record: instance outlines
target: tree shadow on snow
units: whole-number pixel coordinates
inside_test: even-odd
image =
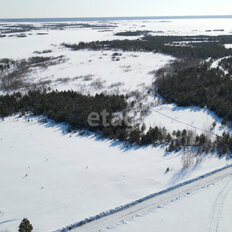
[[[200,163],[195,163],[192,167],[188,168],[183,168],[173,175],[168,183],[169,186],[171,186],[175,185],[179,183],[183,180],[190,176],[191,173],[195,171],[198,167]]]

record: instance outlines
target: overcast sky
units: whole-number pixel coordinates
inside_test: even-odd
[[[203,15],[232,15],[232,0],[157,0],[85,0],[0,0],[0,18],[24,18],[47,17],[106,17],[129,16],[158,16]]]

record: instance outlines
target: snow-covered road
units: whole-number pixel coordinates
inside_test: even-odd
[[[85,224],[75,229],[72,229],[73,232],[77,231],[80,232],[94,232],[112,228],[112,226],[122,224],[136,217],[149,212],[156,208],[158,208],[165,204],[179,200],[182,197],[189,195],[197,190],[205,188],[222,180],[228,178],[227,182],[221,191],[218,195],[215,201],[212,211],[211,219],[209,223],[209,232],[217,231],[224,202],[228,194],[232,192],[232,166],[228,166],[224,168],[215,171],[178,185],[171,188],[149,196],[140,200],[141,203],[134,203],[130,206],[125,207],[125,209],[121,210],[119,208],[119,212],[113,212],[108,216],[104,216],[101,218]],[[72,226],[70,226],[59,231],[66,231],[70,230]]]

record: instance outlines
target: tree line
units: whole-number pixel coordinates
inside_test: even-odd
[[[226,49],[224,44],[228,43],[232,43],[232,35],[216,36],[154,36],[146,35],[140,39],[130,40],[119,40],[105,41],[81,42],[78,44],[71,44],[63,43],[62,45],[68,48],[75,50],[86,49],[97,50],[116,49],[120,49],[124,51],[148,51],[157,52],[173,56],[179,58],[196,58],[194,59],[218,58],[227,56],[232,55],[232,49]],[[183,45],[178,45],[178,42],[188,42]],[[129,32],[125,32],[120,34],[120,35],[124,34]]]
[[[155,83],[156,92],[161,95],[167,102],[171,103],[175,103],[179,106],[198,106],[203,108],[206,107],[217,114],[218,116],[223,118],[224,123],[232,120],[232,81],[229,75],[225,75],[224,72],[219,69],[211,69],[210,63],[205,63],[192,66],[175,69],[169,72],[167,69],[160,70],[157,73],[157,79]]]
[[[102,118],[99,118],[99,126],[91,126],[88,122],[88,117],[91,112],[96,112],[100,114],[104,110],[109,111],[108,121],[114,120],[114,112],[119,112],[126,113],[127,107],[126,97],[118,95],[110,95],[98,94],[94,96],[85,96],[73,91],[54,92],[38,91],[29,91],[27,94],[23,95],[19,92],[9,95],[0,96],[0,115],[4,121],[4,117],[17,113],[19,113],[23,116],[27,111],[35,115],[42,115],[59,123],[69,123],[68,132],[74,132],[77,130],[89,130],[104,138],[121,141],[131,145],[141,146],[150,145],[165,145],[167,148],[167,152],[178,151],[183,148],[188,147],[196,147],[199,152],[207,152],[218,151],[219,155],[228,153],[232,153],[232,137],[228,134],[225,133],[221,136],[217,136],[215,140],[211,141],[208,135],[196,135],[191,131],[184,130],[182,131],[174,131],[170,133],[164,128],[159,127],[149,128],[147,131],[144,123],[141,127],[135,127],[132,125],[127,125],[126,123],[116,126],[111,125],[105,126]]]

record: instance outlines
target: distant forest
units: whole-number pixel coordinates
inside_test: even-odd
[[[216,36],[152,36],[146,35],[139,39],[133,40],[123,40],[101,41],[97,41],[85,43],[86,42],[81,42],[78,44],[71,44],[63,43],[63,46],[70,48],[74,50],[87,49],[96,50],[117,49],[121,49],[124,51],[148,51],[157,52],[173,56],[177,58],[191,58],[198,59],[215,58],[219,58],[227,56],[232,55],[232,49],[226,49],[224,44],[228,44],[232,43],[232,35]],[[124,32],[128,34],[131,34],[131,32]],[[140,34],[142,32],[137,32]]]

